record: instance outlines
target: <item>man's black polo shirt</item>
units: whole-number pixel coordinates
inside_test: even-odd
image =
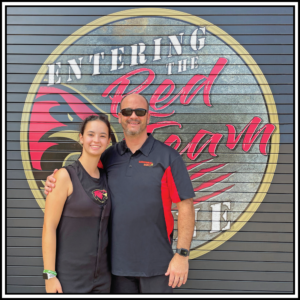
[[[171,210],[172,204],[195,196],[193,189],[185,164],[177,151],[149,135],[142,147],[132,155],[124,140],[107,149],[101,156],[101,161],[107,173],[112,205],[111,216],[112,220],[111,227],[111,252],[112,274],[120,276],[148,276],[162,275],[167,271],[169,263],[173,256],[171,247],[174,222]]]

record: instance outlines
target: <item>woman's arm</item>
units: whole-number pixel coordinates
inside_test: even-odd
[[[56,251],[56,230],[59,223],[65,202],[68,196],[72,193],[73,187],[68,173],[66,169],[62,168],[57,172],[54,176],[56,180],[56,189],[51,193],[47,196],[46,201],[45,209],[43,230],[42,237],[42,248],[44,265],[44,269],[48,270],[55,271]],[[46,291],[48,293],[62,293],[61,285],[58,279],[55,277],[45,281]]]

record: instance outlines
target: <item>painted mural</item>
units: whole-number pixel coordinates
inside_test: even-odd
[[[43,191],[46,178],[54,170],[72,162],[77,159],[81,150],[78,136],[79,124],[87,115],[102,113],[107,115],[113,127],[113,144],[123,139],[122,127],[117,121],[118,105],[124,95],[139,93],[145,96],[150,104],[151,121],[147,130],[157,139],[176,149],[182,156],[186,164],[196,195],[194,200],[196,224],[191,249],[191,259],[200,256],[214,249],[233,236],[254,214],[269,189],[277,163],[279,148],[279,132],[277,111],[270,87],[259,67],[245,49],[232,37],[218,27],[201,18],[184,13],[164,9],[152,8],[128,10],[97,19],[76,31],[51,53],[36,75],[27,96],[22,116],[21,143],[23,166],[31,190],[40,208],[44,210],[45,198]],[[177,211],[174,205],[173,214],[176,229]],[[176,230],[172,247],[176,248]]]

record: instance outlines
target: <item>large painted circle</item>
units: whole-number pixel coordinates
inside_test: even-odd
[[[33,101],[38,89],[39,85],[48,71],[48,66],[56,61],[63,52],[67,51],[69,47],[86,35],[109,23],[115,22],[120,22],[129,18],[138,17],[165,17],[196,26],[205,26],[207,31],[224,45],[231,45],[228,48],[232,49],[245,63],[254,76],[257,83],[262,93],[268,114],[269,122],[274,124],[278,124],[278,117],[276,107],[271,90],[263,74],[252,57],[238,42],[225,32],[216,26],[198,17],[188,14],[172,10],[151,8],[139,9],[128,10],[112,14],[98,19],[79,29],[66,39],[54,50],[41,67],[32,84],[26,99],[22,116],[20,139],[23,165],[28,183],[39,206],[44,209],[45,202],[40,190],[36,184],[31,168],[28,150],[28,124]],[[276,125],[276,129],[272,137],[269,151],[269,155],[266,162],[266,166],[259,185],[253,198],[238,217],[229,230],[217,235],[210,241],[205,242],[197,246],[193,241],[190,258],[195,258],[204,254],[216,248],[226,241],[242,228],[255,212],[264,198],[272,181],[277,162],[279,149],[279,129]]]

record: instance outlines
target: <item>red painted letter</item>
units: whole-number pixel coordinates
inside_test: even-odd
[[[124,93],[126,89],[130,83],[130,77],[139,73],[144,72],[149,72],[149,74],[146,80],[141,84],[126,94],[127,95],[134,93],[139,93],[146,89],[153,81],[155,77],[155,73],[151,69],[145,68],[140,68],[127,73],[127,74],[120,77],[107,87],[102,95],[102,97],[106,97],[111,93],[114,88],[118,87],[113,97],[109,96],[109,97],[112,101],[111,108],[111,112],[114,117],[118,118],[117,111],[117,107],[118,105],[121,101],[124,95]]]
[[[267,124],[262,127],[254,136],[254,134],[257,128],[261,121],[260,117],[254,117],[245,127],[236,138],[236,131],[234,126],[229,124],[226,125],[228,129],[228,137],[226,146],[230,149],[233,150],[236,146],[244,132],[247,130],[244,137],[242,148],[245,152],[249,151],[252,145],[255,141],[259,134],[264,130],[259,147],[260,151],[263,155],[267,155],[266,151],[266,147],[271,135],[275,129],[275,125],[271,124]]]
[[[201,153],[208,144],[209,144],[209,149],[208,147],[209,154],[213,156],[217,156],[215,152],[216,152],[216,148],[223,135],[219,133],[214,133],[201,129],[200,129],[193,139],[180,153],[181,156],[186,150],[187,152],[187,157],[191,159],[191,160],[195,160]],[[206,134],[212,135],[211,138],[206,141],[199,149],[196,153],[194,153],[198,144],[201,140]]]

